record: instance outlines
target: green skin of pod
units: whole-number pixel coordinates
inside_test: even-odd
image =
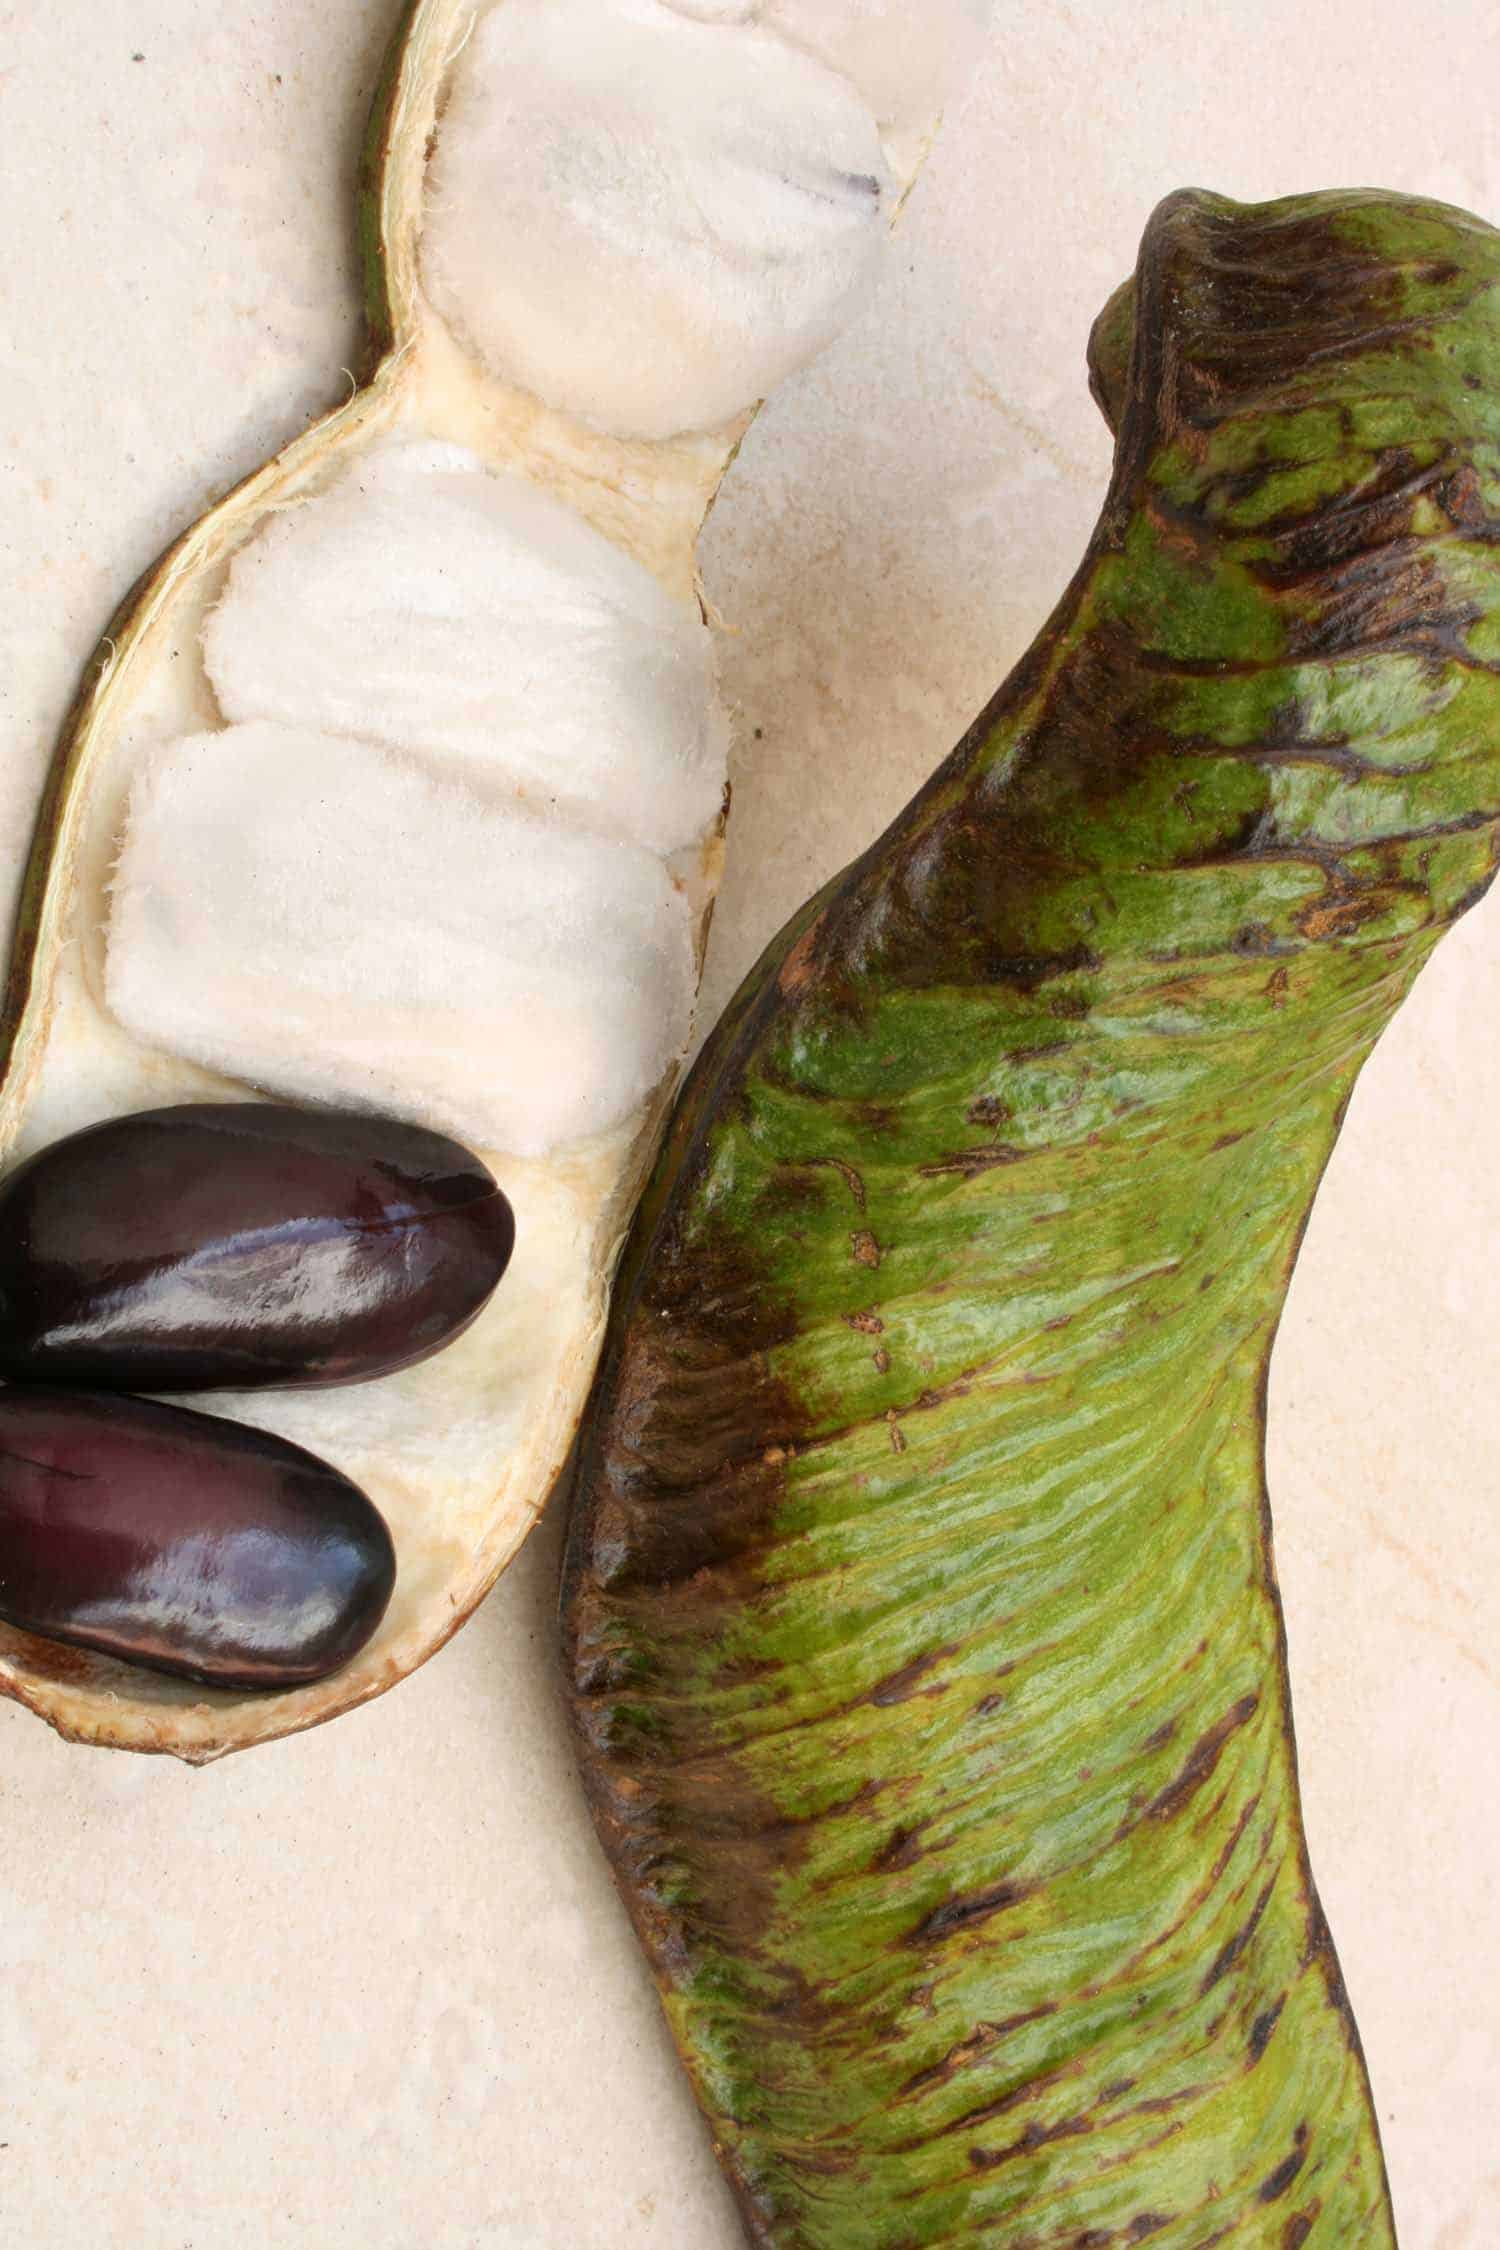
[[[1263,1470],[1267,1366],[1300,1235],[1359,1068],[1441,936],[1491,882],[1500,814],[1500,235],[1458,211],[1383,194],[1324,195],[1247,208],[1196,192],[1165,203],[1094,337],[1093,387],[1119,431],[1115,480],[1085,563],[1041,639],[971,734],[876,847],[805,910],[758,967],[701,1060],[636,1228],[580,1466],[563,1593],[566,1672],[578,1749],[595,1816],[753,2241],[794,2250],[1095,2250],[1150,2241],[1161,2250],[1378,2250],[1396,2238],[1360,2047],[1306,1861]]]

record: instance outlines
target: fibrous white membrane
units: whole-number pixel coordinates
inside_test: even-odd
[[[207,670],[225,717],[232,722],[271,719],[433,755],[482,794],[514,793],[533,808],[668,854],[702,837],[721,813],[728,731],[717,693],[712,642],[696,604],[672,598],[648,571],[571,511],[516,475],[495,476],[462,447],[399,441],[376,449],[324,494],[274,515],[237,556],[203,639]]]
[[[616,434],[652,439],[723,425],[823,349],[860,309],[879,267],[892,184],[872,111],[848,80],[759,24],[686,14],[657,0],[506,0],[483,20],[458,62],[430,173],[424,241],[424,276],[436,307],[494,373]]]
[[[626,842],[583,833],[477,797],[370,743],[259,722],[170,742],[143,766],[132,793],[113,890],[105,989],[111,1012],[141,1039],[273,1092],[375,1108],[444,1129],[475,1145],[532,1157],[621,1124],[656,1086],[687,1042],[695,985],[688,908],[658,859]]]
[[[943,107],[975,65],[984,46],[993,0],[765,0],[754,10],[757,21],[847,75],[871,105],[881,125],[894,132],[934,126]]]
[[[933,125],[946,102],[977,62],[993,12],[993,0],[666,0],[676,12],[701,21],[762,25],[825,62],[854,82],[885,129],[902,132]]]

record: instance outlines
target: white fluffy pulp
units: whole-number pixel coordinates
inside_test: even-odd
[[[992,0],[764,0],[752,10],[756,20],[846,75],[859,88],[887,132],[907,132],[931,127],[979,59],[992,13]]]
[[[930,127],[979,59],[993,14],[993,0],[666,0],[677,13],[702,21],[743,24],[759,23],[827,63],[850,79],[869,103],[883,129],[897,134]]]
[[[861,307],[879,268],[893,188],[874,113],[849,79],[762,25],[700,2],[688,14],[659,0],[506,0],[483,19],[457,63],[430,173],[423,249],[426,284],[437,309],[495,374],[613,433],[651,439],[723,425],[830,343]]]
[[[717,692],[712,639],[695,604],[672,598],[649,572],[575,514],[516,475],[495,476],[462,447],[397,441],[378,448],[324,494],[276,514],[238,554],[203,639],[208,674],[226,720],[267,720],[365,738],[434,757],[481,794],[512,793],[534,809],[668,854],[702,838],[722,810],[728,731]]]
[[[629,1117],[680,1055],[689,1031],[695,982],[689,911],[659,860],[629,843],[543,822],[517,806],[491,802],[367,742],[262,721],[172,742],[144,763],[132,794],[113,889],[105,991],[112,1013],[138,1037],[273,1093],[361,1104],[438,1127],[476,1145],[530,1157],[604,1131]]]

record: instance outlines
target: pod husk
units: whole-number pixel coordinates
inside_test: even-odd
[[[872,850],[808,906],[770,949],[698,1062],[638,1220],[581,1449],[563,1592],[564,1674],[593,1815],[753,2242],[783,2250],[1081,2250],[1151,2241],[1168,2250],[1378,2250],[1396,2237],[1359,2040],[1306,1858],[1264,1468],[1267,1366],[1304,1225],[1361,1064],[1437,942],[1493,880],[1500,827],[1500,235],[1461,212],[1395,195],[1343,193],[1246,208],[1196,191],[1167,201],[1094,335],[1093,388],[1119,429],[1114,480],[1084,564],[1039,641],[961,746]]]

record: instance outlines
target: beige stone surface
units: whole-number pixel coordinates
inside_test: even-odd
[[[0,2234],[31,2250],[731,2250],[738,2236],[573,1790],[551,1677],[556,1526],[549,1527],[456,1645],[395,1695],[333,1728],[204,1772],[65,1748],[18,1709],[0,1710]],[[1001,0],[1001,35],[915,200],[877,313],[769,409],[746,448],[710,533],[707,581],[732,630],[727,671],[742,717],[734,859],[710,974],[717,1003],[789,909],[892,814],[1011,664],[1060,589],[1090,528],[1108,455],[1081,377],[1085,331],[1160,193],[1189,181],[1248,196],[1353,182],[1419,188],[1500,218],[1500,24],[1488,0],[1417,9],[1349,0]],[[1492,2250],[1500,2229],[1500,1040],[1500,899],[1451,939],[1365,1077],[1310,1234],[1274,1371],[1272,1468],[1312,1847],[1371,2059],[1406,2250]],[[0,7],[0,852],[12,883],[50,744],[78,668],[116,596],[178,526],[340,392],[357,337],[349,190],[362,113],[397,0],[24,0]]]

